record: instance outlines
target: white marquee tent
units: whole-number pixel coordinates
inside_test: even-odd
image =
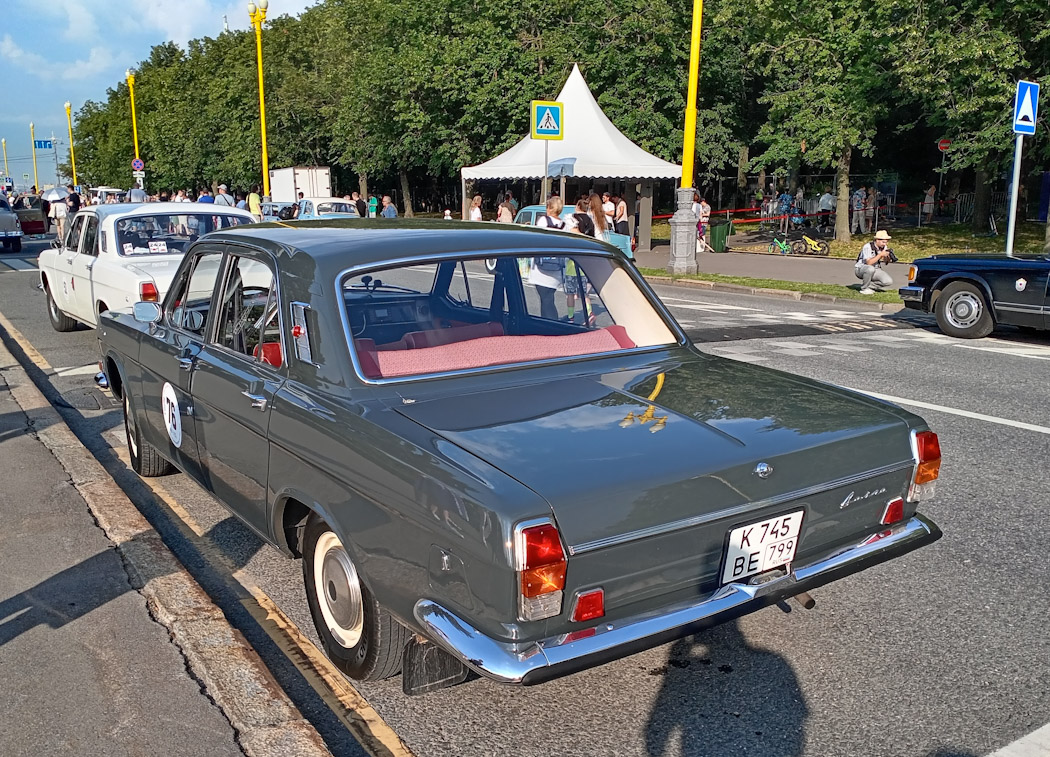
[[[642,213],[644,231],[648,231],[647,215],[651,214],[651,179],[680,179],[681,167],[648,153],[621,133],[603,112],[594,98],[578,67],[575,65],[556,100],[564,104],[564,139],[548,141],[526,137],[494,159],[461,170],[464,206],[466,202],[466,181],[492,179],[538,179],[543,177],[545,161],[545,144],[549,146],[549,161],[548,176],[643,180],[643,204],[650,207]],[[648,249],[648,236],[646,232],[643,246]]]

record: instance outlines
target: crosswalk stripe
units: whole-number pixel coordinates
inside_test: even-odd
[[[15,271],[34,271],[38,270],[35,265],[26,261],[18,259],[11,259],[0,261],[0,265],[6,266]]]

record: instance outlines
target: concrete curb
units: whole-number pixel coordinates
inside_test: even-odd
[[[26,415],[36,435],[68,473],[73,484],[121,558],[131,586],[142,595],[153,618],[164,627],[183,656],[187,669],[236,730],[236,739],[243,752],[250,757],[282,757],[291,754],[307,757],[331,757],[321,737],[292,703],[242,634],[229,625],[220,609],[168,549],[154,529],[86,447],[79,440],[32,381],[4,343],[0,341],[0,367],[13,397]]]
[[[841,302],[855,304],[863,304],[871,308],[887,312],[897,312],[904,308],[903,303],[890,303],[870,302],[820,293],[808,293],[790,290],[750,287],[744,285],[660,276],[644,276],[649,283],[674,285],[726,292],[731,292],[786,299],[831,303]]]

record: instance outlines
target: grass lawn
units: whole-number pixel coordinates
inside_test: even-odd
[[[900,299],[896,291],[878,292],[872,295],[863,295],[859,293],[859,284],[848,286],[833,284],[826,284],[795,282],[778,280],[701,273],[692,275],[670,276],[674,279],[688,279],[740,285],[750,287],[775,289],[832,295],[839,298],[900,304]],[[668,277],[669,275],[664,269],[638,268],[643,275],[657,277]]]
[[[1004,223],[998,237],[973,237],[970,224],[948,224],[920,228],[912,227],[887,229],[892,237],[891,246],[901,262],[909,262],[919,258],[940,254],[959,253],[979,253],[1002,254],[1005,249],[1006,231]],[[1015,239],[1015,253],[1037,253],[1041,251],[1044,241],[1045,225],[1037,222],[1025,222],[1018,226]],[[855,234],[851,243],[830,241],[832,257],[854,259],[866,238]],[[666,241],[670,240],[670,227],[667,220],[653,222],[652,240]],[[759,231],[757,222],[740,223],[734,221],[734,234],[745,234]],[[747,247],[765,249],[765,245],[756,243]]]

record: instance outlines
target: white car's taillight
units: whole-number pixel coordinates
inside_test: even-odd
[[[140,282],[139,291],[140,301],[147,302],[157,302],[159,298],[159,294],[156,285],[152,282]]]
[[[925,431],[912,434],[913,452],[916,462],[914,478],[909,488],[908,502],[918,502],[929,499],[934,495],[941,462],[941,453],[937,435],[931,431]]]
[[[558,530],[552,523],[545,522],[527,526],[519,526],[516,534],[515,547],[519,586],[519,619],[525,621],[540,620],[560,614],[562,606],[567,563]]]

